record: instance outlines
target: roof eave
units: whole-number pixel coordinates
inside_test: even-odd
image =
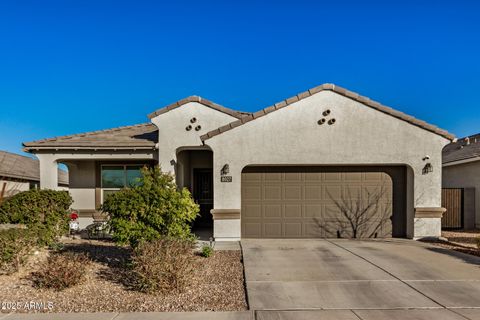
[[[203,142],[215,136],[263,116],[311,96],[322,91],[331,91],[363,104],[376,110],[384,113],[415,126],[441,136],[451,141],[455,141],[455,136],[448,132],[437,127],[393,109],[356,93],[330,83],[326,83],[293,96],[273,105],[258,111],[249,116],[245,116],[238,120],[216,129],[208,132],[200,137]]]
[[[90,150],[94,151],[99,150],[134,150],[132,151],[139,150],[154,150],[157,148],[154,146],[46,146],[28,145],[24,144],[23,152],[30,152],[36,150],[50,150],[54,151],[63,150],[74,150],[72,151],[81,150]]]
[[[480,161],[480,156],[476,156],[474,157],[467,158],[465,159],[455,160],[447,162],[442,163],[442,166],[445,167],[457,165],[474,162],[479,161]]]

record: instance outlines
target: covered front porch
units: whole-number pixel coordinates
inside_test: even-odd
[[[158,165],[157,152],[144,150],[133,152],[129,150],[129,152],[115,151],[80,152],[72,153],[36,153],[40,161],[41,188],[59,190],[55,176],[58,165],[63,164],[67,166],[70,183],[69,191],[73,199],[72,209],[76,211],[79,216],[78,220],[80,229],[84,229],[96,221],[105,219],[100,210],[103,201],[109,194],[117,192],[123,188],[135,185],[141,176],[141,169],[145,166],[150,167]],[[186,188],[191,192],[193,197],[200,207],[200,215],[192,225],[194,233],[201,239],[206,240],[213,236],[213,220],[210,211],[213,207],[213,151],[202,149],[184,149],[179,151],[175,167],[175,179],[179,188]]]
[[[95,220],[102,219],[100,207],[107,195],[134,184],[141,175],[140,169],[145,166],[152,166],[158,163],[153,152],[138,151],[136,152],[125,152],[117,151],[107,152],[103,151],[78,153],[38,153],[36,154],[40,161],[40,187],[46,189],[59,189],[54,177],[59,163],[67,166],[70,183],[69,191],[73,199],[72,209],[76,211],[79,215],[80,230],[91,224]]]

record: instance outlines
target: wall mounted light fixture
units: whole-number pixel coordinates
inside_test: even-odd
[[[222,168],[220,172],[221,175],[224,176],[222,175],[227,175],[229,172],[229,164],[225,164]]]
[[[425,175],[429,173],[433,172],[433,167],[431,163],[426,163],[422,170],[422,174]]]

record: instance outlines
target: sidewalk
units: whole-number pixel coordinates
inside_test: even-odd
[[[184,320],[240,320],[254,320],[253,311],[245,311],[241,312],[156,312],[134,313],[35,313],[28,314],[24,313],[12,313],[10,314],[0,313],[0,320],[114,320]]]
[[[383,320],[387,319],[392,320],[429,320],[433,319],[444,320],[473,320],[480,319],[480,309],[439,309],[390,309],[350,310],[346,309],[342,310],[318,310],[270,311],[218,312],[163,312],[129,313],[56,313],[22,314],[0,314],[0,320],[315,320],[319,319],[332,320]]]

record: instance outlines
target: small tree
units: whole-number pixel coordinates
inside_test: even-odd
[[[172,175],[161,172],[160,167],[142,168],[142,176],[139,180],[137,185],[129,188],[125,188],[116,193],[110,195],[105,199],[101,210],[109,215],[109,224],[114,239],[117,243],[135,246],[143,240],[150,241],[165,236],[183,239],[190,239],[194,237],[191,232],[190,223],[198,216],[199,208],[186,188],[178,190]]]

